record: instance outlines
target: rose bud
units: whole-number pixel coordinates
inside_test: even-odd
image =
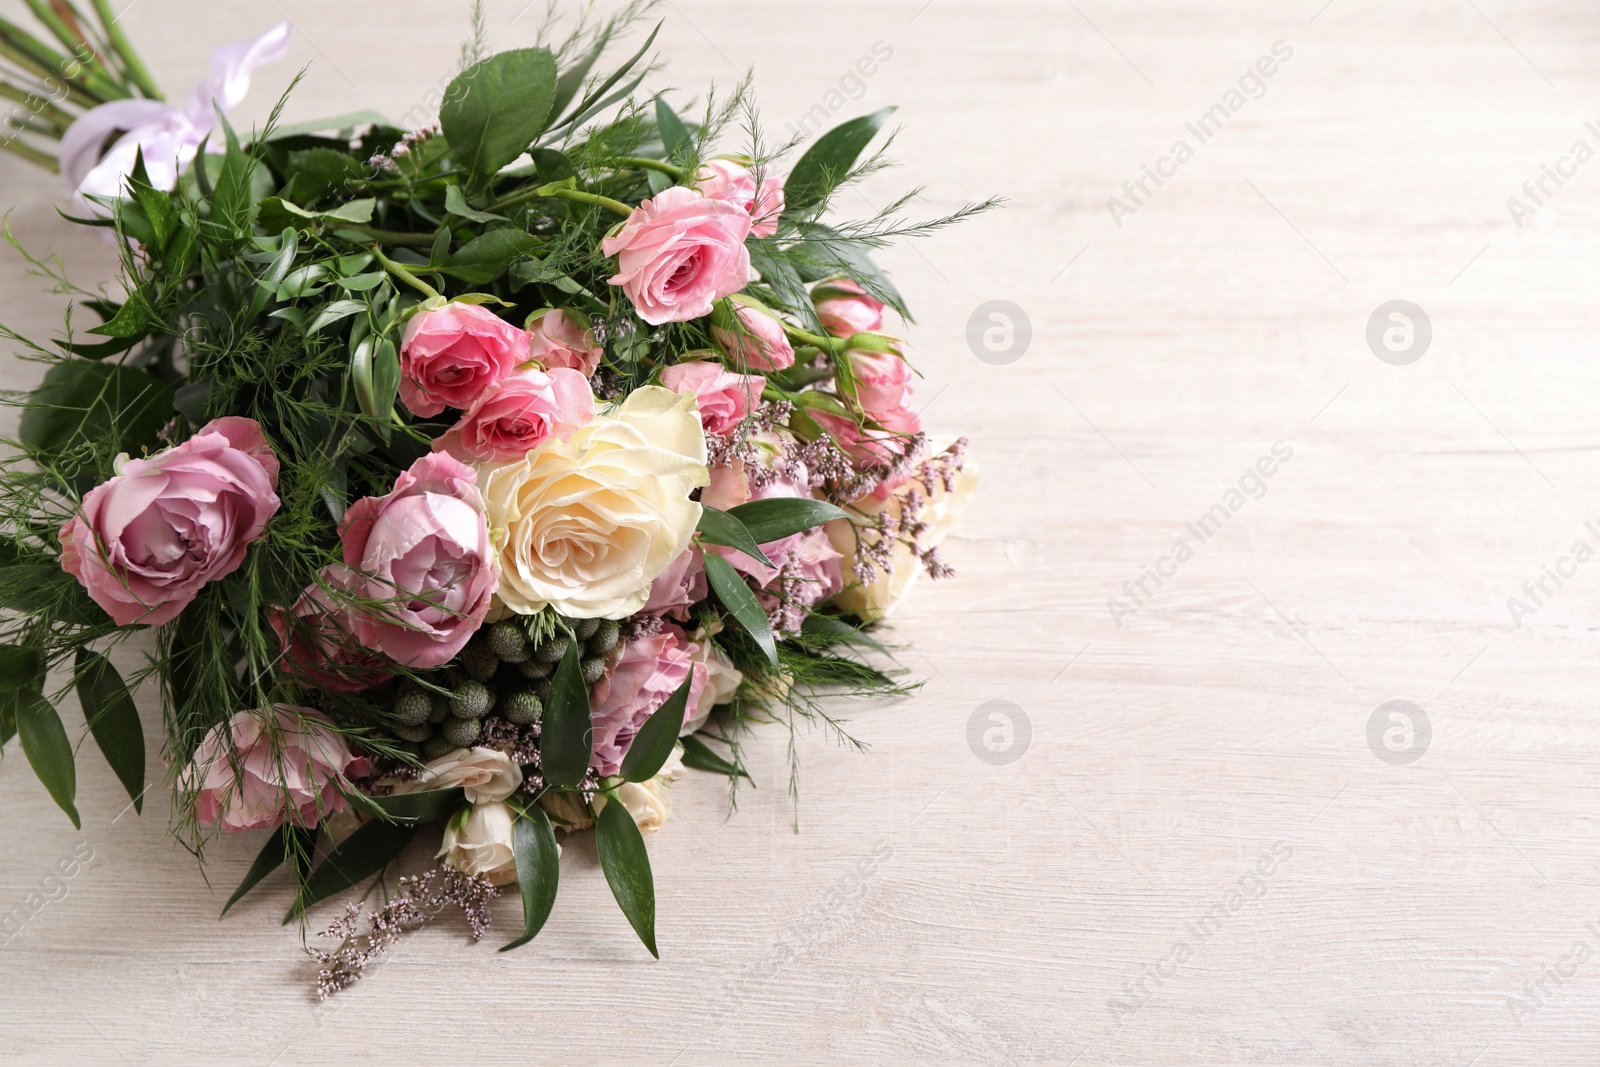
[[[882,325],[885,305],[871,296],[857,283],[846,278],[839,278],[819,284],[812,291],[812,298],[818,317],[830,334],[843,337],[862,332],[879,330]]]
[[[727,300],[718,304],[713,313],[712,337],[729,362],[736,370],[777,371],[793,366],[795,354],[781,322],[773,313],[758,301],[742,294],[736,294]]]

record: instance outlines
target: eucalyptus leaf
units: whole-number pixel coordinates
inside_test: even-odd
[[[458,808],[463,798],[463,788],[453,787],[375,797],[367,796],[356,791],[350,791],[345,794],[353,806],[361,808],[377,818],[408,825],[416,825],[446,817]]]
[[[596,819],[596,846],[605,877],[620,908],[652,956],[660,959],[655,936],[655,902],[652,872],[641,832],[624,805],[612,794]]]
[[[777,569],[777,565],[768,558],[761,549],[759,544],[742,522],[727,512],[704,505],[697,529],[703,542],[734,548],[770,568]]]
[[[855,164],[861,153],[878,132],[896,108],[886,107],[870,114],[853,119],[833,128],[818,138],[795,165],[785,182],[786,214],[801,213],[824,203]]]
[[[286,925],[312,905],[363,880],[380,871],[397,857],[416,833],[416,827],[374,819],[362,826],[343,842],[328,853],[309,875],[295,904],[290,908],[283,921]]]
[[[588,689],[583,680],[580,659],[580,641],[570,640],[562,659],[554,671],[541,727],[539,749],[544,777],[547,783],[561,787],[575,787],[587,772],[592,752],[592,723]]]
[[[809,498],[772,497],[748,502],[731,508],[728,514],[744,525],[754,539],[764,545],[837,519],[849,519],[848,513],[825,501]]]
[[[766,613],[742,576],[725,560],[713,554],[705,554],[704,561],[707,578],[712,589],[733,617],[748,631],[765,653],[774,667],[778,664],[776,644]]]
[[[219,915],[219,919],[226,915],[228,911],[264,878],[282,864],[286,856],[291,854],[298,855],[309,853],[314,843],[316,828],[297,827],[285,822],[266,841],[239,886],[227,901]]]
[[[723,774],[729,777],[741,776],[749,780],[750,775],[730,761],[715,752],[696,735],[681,737],[680,742],[684,749],[683,762],[685,766]]]
[[[118,671],[105,657],[86,647],[78,650],[75,663],[76,687],[88,727],[97,745],[130,797],[136,812],[142,813],[146,756],[143,729],[133,699]]]
[[[694,680],[692,669],[683,682],[644,723],[630,743],[621,763],[621,776],[629,782],[645,782],[655,777],[670,757],[685,719],[687,703]]]
[[[513,827],[513,853],[524,912],[524,933],[515,940],[501,947],[500,951],[509,951],[529,942],[540,932],[552,909],[557,893],[559,877],[559,851],[554,832],[547,815],[536,803],[530,803],[519,815]]]
[[[29,763],[56,803],[69,817],[75,828],[81,829],[81,819],[74,805],[76,784],[74,755],[59,714],[38,690],[21,690],[10,696],[23,750]]]

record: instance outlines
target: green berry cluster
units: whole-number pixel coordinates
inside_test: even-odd
[[[482,733],[484,719],[493,714],[516,726],[534,726],[541,721],[553,673],[574,638],[580,642],[580,663],[585,684],[595,684],[606,671],[607,656],[620,640],[620,625],[616,621],[592,619],[571,621],[572,638],[564,631],[536,641],[522,618],[512,618],[481,628],[461,654],[457,664],[443,670],[436,679],[443,693],[406,681],[399,686],[392,709],[393,732],[426,759],[436,758],[454,748],[471,746]]]

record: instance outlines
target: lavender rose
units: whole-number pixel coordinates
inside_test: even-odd
[[[360,641],[398,664],[416,668],[438,667],[455,657],[486,616],[497,579],[495,559],[473,470],[441,451],[421,458],[398,477],[394,491],[384,496],[363,498],[350,508],[340,526],[345,565],[364,576],[358,594],[371,604],[351,614]]]
[[[80,509],[60,530],[62,568],[79,580],[91,596],[119,625],[165,623],[176,617],[208,582],[230,575],[242,564],[249,545],[261,536],[280,503],[276,493],[279,466],[258,423],[248,418],[228,417],[210,422],[189,440],[146,459],[117,458],[118,474],[85,495]]]

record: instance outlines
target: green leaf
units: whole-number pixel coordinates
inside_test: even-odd
[[[82,585],[54,563],[31,563],[0,566],[0,607],[34,615],[50,613],[54,618],[82,625],[94,625],[105,622],[105,612],[89,599]]]
[[[466,167],[474,187],[483,187],[492,176],[523,153],[546,127],[557,86],[555,58],[547,48],[528,48],[497,53],[469,67],[448,86],[440,111],[440,122],[454,157]]]
[[[662,97],[657,96],[655,106],[657,124],[668,158],[683,164],[692,158],[695,150],[693,139],[684,123]]]
[[[275,296],[293,264],[299,245],[297,228],[290,224],[282,230],[279,248],[265,274],[257,280],[257,287],[252,297],[249,318],[253,320],[264,310],[267,302]]]
[[[749,502],[730,509],[729,514],[741,522],[759,543],[767,544],[837,519],[848,519],[847,513],[827,502],[809,498],[788,498],[774,497]]]
[[[153,187],[144,164],[142,149],[138,149],[129,182],[133,202],[137,204],[150,226],[152,240],[143,242],[157,252],[165,247],[169,239],[179,226],[179,215],[170,195]]]
[[[657,775],[671,754],[685,719],[687,703],[694,680],[692,669],[681,685],[646,721],[630,743],[621,764],[621,775],[625,780],[638,783],[648,781]]]
[[[750,239],[746,245],[752,264],[760,274],[762,281],[772,290],[775,306],[803,318],[814,321],[816,317],[809,291],[796,267],[772,238]]]
[[[440,819],[452,813],[460,804],[464,791],[460,786],[377,797],[367,796],[353,790],[344,793],[353,806],[361,808],[378,818],[408,825],[415,825]]]
[[[481,223],[500,221],[506,221],[505,216],[475,209],[467,201],[458,184],[451,183],[446,186],[445,204],[447,212]]]
[[[513,851],[524,910],[524,932],[519,938],[501,947],[500,951],[509,951],[529,942],[539,933],[551,912],[557,893],[559,874],[559,850],[553,829],[545,812],[535,803],[530,803],[519,815],[513,829]]]
[[[762,551],[758,543],[741,521],[727,512],[704,505],[697,529],[703,542],[735,548],[766,566],[777,570],[777,564],[773,563]]]
[[[750,781],[750,775],[730,761],[716,753],[697,736],[691,735],[679,739],[684,748],[683,762],[685,766],[720,773],[730,777],[741,776]]]
[[[110,426],[120,429],[117,449],[138,456],[144,447],[157,445],[159,431],[172,415],[173,388],[146,372],[129,367],[71,359],[54,364],[28,402],[21,419],[19,437],[25,448],[60,461],[61,455],[86,440],[99,440]]]
[[[269,837],[249,869],[240,885],[227,901],[219,915],[219,919],[226,915],[228,911],[264,878],[282,864],[286,856],[292,853],[298,856],[309,853],[313,846],[316,832],[315,828],[296,827],[285,823]],[[299,846],[295,847],[295,839],[299,840]]]
[[[0,693],[9,693],[24,689],[42,691],[44,683],[45,663],[41,649],[7,645],[0,647]]]
[[[513,262],[526,256],[540,246],[540,240],[531,234],[516,228],[508,227],[489,231],[473,239],[450,256],[440,269],[445,273],[470,285],[485,285],[502,276]]]
[[[847,121],[823,134],[799,160],[785,181],[786,213],[798,213],[824,203],[855,163],[860,154],[893,112],[895,107],[887,107],[876,112]]]
[[[393,412],[401,376],[399,356],[396,346],[392,340],[386,337],[379,341],[373,354],[372,377],[373,398],[375,407],[374,417],[380,420],[388,420]]]
[[[341,844],[328,853],[306,879],[302,892],[283,920],[285,924],[297,917],[313,904],[358,883],[381,870],[397,857],[416,833],[416,827],[374,819],[363,825]]]
[[[57,804],[69,817],[75,828],[81,829],[81,821],[74,804],[76,783],[73,751],[56,709],[37,690],[23,690],[14,694],[11,698],[23,750],[30,764]]]
[[[580,661],[580,641],[570,639],[567,648],[553,675],[539,739],[539,749],[544,777],[547,783],[561,787],[575,787],[588,769],[592,752],[592,724],[588,687],[584,684]]]
[[[833,616],[814,613],[808,614],[801,628],[802,637],[812,646],[827,649],[839,644],[856,645],[870,648],[892,658],[893,654],[882,644],[865,633],[858,627]]]
[[[652,873],[642,836],[632,816],[615,796],[611,795],[598,816],[596,828],[596,847],[605,876],[619,906],[652,956],[659,959],[655,936],[655,902]]]
[[[142,726],[133,700],[121,676],[105,657],[86,647],[80,647],[76,657],[76,687],[88,726],[100,750],[130,796],[136,812],[142,813],[146,751]]]
[[[131,292],[112,318],[104,323],[88,330],[89,334],[119,339],[136,338],[146,335],[153,324],[153,316],[149,309],[142,290],[136,289]]]
[[[539,179],[546,183],[558,182],[577,175],[576,167],[567,156],[558,150],[546,148],[535,148],[531,153]]]
[[[287,157],[289,180],[284,192],[292,199],[304,203],[313,203],[332,191],[335,195],[348,190],[350,181],[364,177],[363,165],[351,155],[331,148],[317,147],[309,149],[289,152]]]
[[[663,23],[658,22],[637,52],[612,72],[604,82],[589,93],[555,129],[579,126],[590,117],[632,91],[644,78],[644,73],[637,76],[629,86],[610,96],[606,95],[639,61],[653,44]]]
[[[268,197],[260,203],[260,223],[270,231],[287,226],[303,225],[309,222],[347,222],[361,224],[370,223],[376,203],[375,199],[369,198],[352,200],[326,211],[309,210],[280,197]]]
[[[725,559],[709,553],[704,558],[706,574],[711,588],[733,616],[752,636],[774,666],[778,664],[776,645],[766,613],[742,576]]]
[[[319,309],[306,328],[305,335],[310,336],[329,326],[368,309],[368,304],[364,301],[347,299],[332,302]]]
[[[269,142],[320,133],[351,131],[360,126],[390,127],[391,123],[387,117],[373,110],[363,110],[292,124],[273,126],[263,141]]]

